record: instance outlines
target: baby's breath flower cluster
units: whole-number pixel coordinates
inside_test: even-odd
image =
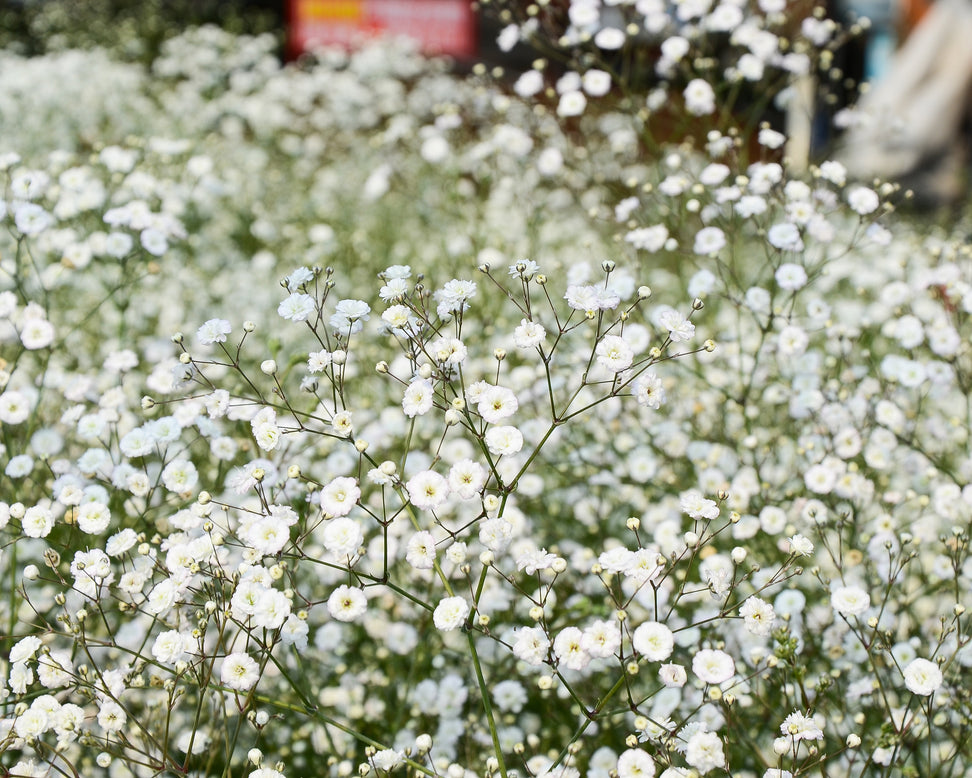
[[[325,50],[286,68],[269,55],[271,43],[203,28],[169,40],[150,74],[97,53],[0,58],[0,581],[0,763],[10,775],[282,775],[589,776],[959,775],[969,763],[970,592],[972,263],[965,244],[911,230],[895,216],[896,186],[853,183],[835,160],[796,170],[780,151],[787,139],[767,124],[746,137],[728,109],[747,82],[766,96],[826,62],[836,31],[818,14],[791,30],[785,2],[574,2],[499,6],[502,47],[528,40],[567,58],[568,72],[549,88],[541,61],[506,89],[478,72],[463,80],[404,44],[383,42],[352,53]],[[95,100],[66,101],[63,55],[107,74]],[[665,94],[665,112],[714,119],[697,138],[664,143],[655,130]],[[657,45],[647,98],[632,67]]]

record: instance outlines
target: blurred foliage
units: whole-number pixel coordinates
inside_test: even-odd
[[[283,40],[283,0],[246,0],[234,2],[223,0],[0,0],[0,48],[9,48],[23,55],[35,55],[71,48],[108,48],[127,60],[151,63],[158,55],[163,41],[190,27],[206,24],[215,24],[232,33],[252,35],[269,32],[278,36],[281,47]]]

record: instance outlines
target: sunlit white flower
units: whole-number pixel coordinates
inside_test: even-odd
[[[658,622],[651,621],[643,623],[637,627],[632,636],[632,645],[636,651],[650,661],[664,661],[670,657],[674,648],[674,635],[668,627]]]
[[[938,664],[923,658],[916,658],[907,665],[903,672],[906,687],[914,694],[922,696],[930,696],[941,687],[943,680],[943,674]]]
[[[443,599],[438,603],[433,613],[433,622],[438,629],[444,631],[451,631],[460,627],[470,612],[470,607],[467,601],[461,596],[451,596]]]
[[[617,772],[618,778],[654,778],[656,771],[655,763],[651,756],[643,750],[631,748],[625,751],[617,758]]]
[[[238,691],[247,691],[253,687],[259,679],[259,667],[256,661],[246,653],[236,652],[228,655],[222,660],[220,675],[221,683],[231,689]]]
[[[702,649],[693,656],[692,669],[694,674],[707,684],[721,684],[733,677],[735,671],[735,666],[732,657],[723,651],[715,649]]]
[[[446,478],[432,470],[427,470],[418,473],[407,481],[406,488],[410,502],[417,508],[424,510],[434,510],[445,501],[449,494],[449,484]]]
[[[850,585],[848,586],[838,586],[831,592],[831,605],[836,612],[845,616],[857,616],[863,614],[870,606],[870,595],[858,586]]]

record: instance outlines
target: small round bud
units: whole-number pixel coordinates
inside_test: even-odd
[[[342,349],[336,349],[331,356],[332,363],[338,365],[343,365],[347,360],[347,352]]]
[[[197,498],[198,504],[204,506],[210,503],[212,499],[211,494],[206,490],[200,492]]]
[[[647,286],[640,286],[637,291],[639,300],[645,300],[650,298],[652,294],[652,290]]]
[[[256,324],[252,320],[248,320],[243,323],[242,327],[245,333],[252,333],[256,328]]]
[[[711,339],[707,339],[704,343],[704,348],[706,352],[711,353],[715,350],[716,346],[715,341]]]
[[[141,398],[141,408],[146,411],[153,409],[156,405],[156,401],[151,397],[146,395]]]
[[[543,609],[540,605],[535,605],[530,608],[529,615],[531,619],[535,621],[539,621],[543,619],[544,613]]]
[[[247,760],[255,766],[259,767],[263,760],[263,755],[262,751],[258,748],[251,748],[247,754]]]
[[[354,444],[356,449],[359,453],[364,453],[368,449],[369,445],[368,441],[360,438],[356,439]]]
[[[39,577],[39,570],[37,566],[32,564],[30,564],[24,567],[23,573],[23,577],[27,580],[34,581]]]
[[[493,353],[494,357],[497,361],[501,361],[505,359],[507,354],[506,350],[502,348],[496,348]]]
[[[387,374],[389,371],[389,364],[385,361],[379,361],[375,367],[376,372],[380,374]]]
[[[277,370],[277,365],[276,361],[272,359],[268,359],[261,362],[260,368],[263,373],[271,376],[276,374]]]
[[[287,475],[289,479],[297,479],[301,477],[301,469],[299,465],[292,465],[288,467]]]
[[[702,309],[704,307],[704,303],[702,299],[697,297],[693,300],[692,305],[693,310],[697,311]]]

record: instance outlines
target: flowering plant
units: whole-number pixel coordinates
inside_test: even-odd
[[[569,66],[546,94],[547,64],[517,79],[511,94],[479,72],[462,81],[396,43],[281,68],[262,39],[237,39],[206,27],[171,40],[147,74],[119,63],[115,111],[81,105],[2,156],[2,430],[3,686],[0,757],[10,775],[336,775],[387,773],[478,775],[951,775],[968,763],[969,559],[972,460],[968,448],[972,284],[964,245],[917,233],[893,219],[895,186],[849,184],[838,161],[797,171],[779,156],[785,136],[764,126],[747,147],[724,105],[727,85],[825,68],[832,27],[813,15],[790,42],[783,7],[697,4],[574,2],[563,19],[550,4],[505,9],[504,45],[555,33]],[[713,114],[702,144],[663,145],[652,129],[663,85],[637,106],[624,64],[653,42],[661,48],[657,69],[693,120]],[[97,127],[98,151],[63,146],[77,128]],[[59,59],[4,57],[3,68],[60,68]],[[44,97],[2,87],[0,100],[17,108]]]

